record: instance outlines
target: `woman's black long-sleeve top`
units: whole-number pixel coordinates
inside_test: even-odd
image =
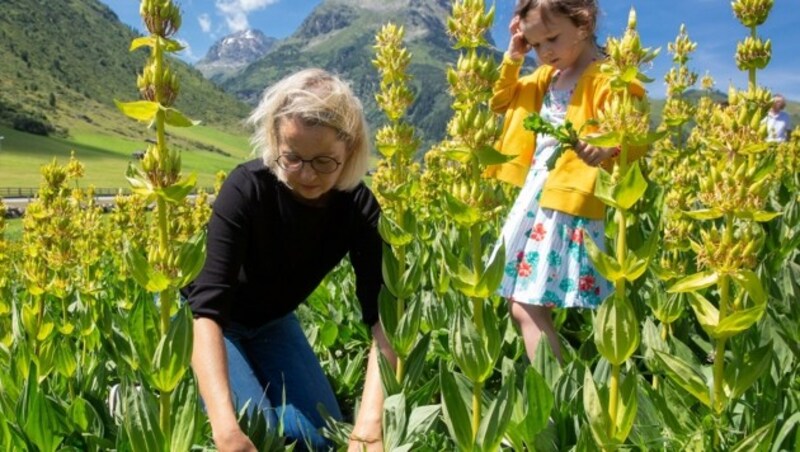
[[[362,308],[362,320],[370,326],[378,320],[377,300],[382,283],[381,261],[382,241],[377,230],[380,208],[374,196],[363,183],[348,192],[333,190],[327,194],[324,206],[314,206],[298,201],[287,186],[278,180],[261,159],[240,165],[230,173],[214,203],[208,227],[207,256],[202,272],[184,291],[195,317],[210,317],[224,327],[230,321],[254,327],[290,313],[312,293],[322,280],[348,253],[356,275],[356,292]]]

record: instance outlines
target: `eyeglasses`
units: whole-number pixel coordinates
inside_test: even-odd
[[[303,159],[294,154],[288,153],[286,154],[281,154],[275,161],[279,167],[288,172],[298,172],[303,168],[304,164],[309,163],[314,171],[323,174],[329,174],[335,172],[342,163],[331,157],[325,156],[318,156],[311,159]]]

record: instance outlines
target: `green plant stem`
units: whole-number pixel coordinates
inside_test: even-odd
[[[157,197],[157,204],[158,228],[159,242],[156,260],[160,260],[163,264],[168,265],[171,256],[168,224],[168,206],[163,198]],[[156,117],[157,148],[159,157],[159,169],[164,172],[166,160],[169,158],[166,145],[165,128],[165,112],[159,108]],[[155,66],[154,82],[156,102],[160,105],[162,104],[163,73],[163,51],[160,44],[160,40],[156,39],[153,51]],[[171,403],[171,391],[165,391],[160,394],[159,400],[160,410],[160,426],[165,438],[171,438],[171,425],[170,421]],[[172,290],[169,288],[160,294],[160,308],[161,332],[162,336],[166,335],[169,327],[170,313],[174,295]]]
[[[472,425],[473,445],[477,438],[479,427],[480,429],[481,417],[481,407],[482,409],[481,401],[484,382],[476,382],[473,387],[472,402]]]
[[[613,439],[616,429],[616,425],[619,391],[619,381],[620,365],[613,364],[609,384],[609,413],[610,419],[609,434]],[[621,268],[624,268],[627,252],[627,225],[626,221],[625,210],[620,208],[616,210],[615,217],[618,227],[616,245],[616,258]],[[624,176],[628,170],[627,159],[628,146],[623,140],[619,164],[620,166],[620,174]],[[625,278],[620,278],[615,281],[615,295],[619,300],[624,301],[626,296],[626,282]],[[627,101],[627,90],[625,94]]]
[[[478,277],[483,274],[484,270],[482,262],[482,250],[480,240],[480,225],[476,224],[470,227],[471,250],[473,267],[475,272]],[[479,334],[483,335],[484,330],[483,309],[483,298],[472,297],[473,307],[473,319]]]
[[[725,406],[725,397],[723,385],[724,377],[724,369],[725,339],[717,339],[715,346],[715,350],[713,370],[713,404],[715,413],[720,416]],[[720,295],[719,310],[719,321],[721,322],[727,317],[730,304],[730,277],[726,274],[721,274],[718,282]],[[725,228],[722,246],[730,246],[733,239],[733,216],[730,212],[725,214]]]
[[[44,311],[44,302],[42,294],[34,296],[34,302],[37,306],[37,328],[36,335],[34,338],[34,355],[37,356],[39,355],[41,342],[38,339],[38,335],[40,330],[43,323]],[[36,370],[40,370],[38,366]]]
[[[616,431],[618,413],[619,385],[619,380],[621,365],[612,365],[609,386],[609,415],[610,419],[609,428],[609,437],[614,438]]]
[[[406,270],[406,246],[398,246],[398,252],[399,270],[398,274],[403,275]],[[405,372],[405,359],[400,356],[397,356],[396,373],[396,379],[398,383],[402,384]],[[402,298],[397,298],[397,318],[401,319],[405,313],[405,300]],[[399,220],[399,224],[403,229],[402,219],[403,217],[401,213]]]

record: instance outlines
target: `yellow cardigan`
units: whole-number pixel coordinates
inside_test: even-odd
[[[500,77],[495,84],[490,106],[494,112],[505,115],[503,131],[496,147],[503,154],[517,156],[513,160],[501,165],[490,166],[487,170],[486,175],[520,186],[524,184],[532,160],[536,138],[534,133],[523,128],[523,121],[532,112],[539,112],[546,92],[555,71],[552,66],[542,65],[530,75],[519,78],[521,62],[517,62],[506,56],[500,69]],[[604,219],[605,205],[593,195],[598,168],[585,164],[574,151],[568,150],[557,161],[545,183],[540,201],[540,206],[579,216],[595,219]],[[599,72],[600,60],[589,65],[578,81],[567,108],[566,117],[583,136],[597,128],[588,125],[581,130],[587,121],[596,117],[611,92],[608,78]],[[628,160],[632,161],[644,154],[646,148],[629,149]],[[641,85],[631,84],[631,93],[640,97],[645,94]],[[612,162],[608,161],[603,165],[609,168]]]

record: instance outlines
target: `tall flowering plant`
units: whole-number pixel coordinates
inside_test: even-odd
[[[188,307],[179,308],[177,304],[177,290],[193,280],[202,267],[205,251],[204,233],[198,227],[200,223],[179,214],[195,184],[196,176],[181,177],[181,158],[179,150],[167,144],[166,127],[188,127],[198,124],[173,107],[180,90],[180,84],[166,56],[183,48],[174,38],[182,22],[179,8],[170,0],[141,0],[140,13],[150,35],[135,39],[130,50],[146,47],[150,48],[150,58],[136,81],[142,100],[131,102],[117,102],[117,106],[126,116],[149,124],[154,130],[156,143],[149,146],[141,162],[141,168],[130,167],[127,176],[134,193],[155,204],[153,241],[144,249],[130,242],[125,253],[126,265],[137,282],[149,292],[157,294],[158,312],[151,302],[136,303],[130,314],[131,340],[138,355],[137,362],[144,380],[158,393],[157,398],[145,391],[128,389],[125,406],[130,410],[123,425],[128,440],[142,447],[155,447],[159,449],[188,449],[197,428],[197,396],[193,383],[187,383],[184,378],[189,368],[192,346],[192,319]],[[150,419],[154,412],[148,406],[158,403],[158,420]],[[173,395],[178,402],[173,410]]]

